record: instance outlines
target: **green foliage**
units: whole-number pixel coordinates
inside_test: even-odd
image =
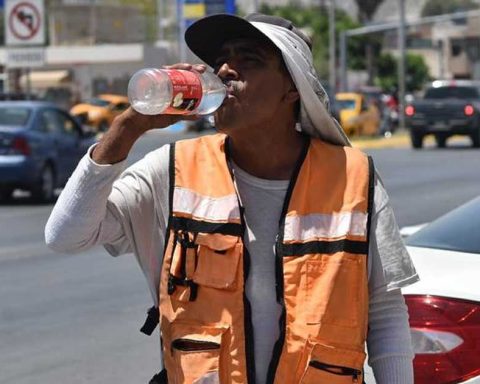
[[[432,16],[450,13],[453,13],[459,11],[465,11],[469,10],[478,9],[479,5],[475,1],[471,0],[428,0],[424,6],[421,13],[422,17]]]
[[[409,93],[421,89],[426,82],[430,81],[429,69],[421,55],[413,54],[407,54],[406,61],[406,88]],[[378,70],[376,80],[376,84],[386,90],[398,88],[398,84],[397,59],[392,54],[384,53],[379,57],[377,62],[378,66]]]
[[[329,50],[328,8],[319,6],[304,8],[292,5],[272,7],[264,4],[259,11],[263,13],[280,16],[290,20],[298,27],[303,29],[312,38],[314,65],[320,77],[327,78],[328,74]],[[366,37],[348,38],[348,67],[355,69],[362,69],[365,67],[364,58],[364,48]],[[336,26],[337,42],[340,31],[356,28],[360,26],[357,22],[352,19],[344,10],[336,9]],[[337,50],[340,48],[337,43]]]

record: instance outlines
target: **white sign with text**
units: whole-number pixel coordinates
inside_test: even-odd
[[[8,68],[24,68],[41,67],[45,65],[45,49],[42,47],[27,47],[23,48],[7,48],[7,59],[6,61]]]

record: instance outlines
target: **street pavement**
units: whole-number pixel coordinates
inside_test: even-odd
[[[147,287],[134,258],[129,255],[112,258],[100,247],[75,255],[56,254],[49,250],[43,243],[43,228],[53,206],[32,204],[25,195],[17,194],[17,199],[0,207],[0,384],[63,383],[75,384],[92,383],[146,383],[158,367],[158,332],[149,338],[138,332],[151,301]],[[480,150],[470,148],[468,140],[454,139],[449,148],[438,149],[429,141],[423,150],[411,150],[404,134],[387,139],[354,141],[354,146],[361,147],[372,156],[390,196],[400,226],[412,225],[429,221],[477,195],[480,190],[478,166],[480,162]],[[159,131],[146,134],[134,147],[129,163],[138,160],[144,153],[170,141],[185,137],[178,133]]]

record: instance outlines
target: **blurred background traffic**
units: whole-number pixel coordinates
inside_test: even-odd
[[[40,0],[0,0],[0,146],[0,303],[0,384],[13,384],[70,382],[127,383],[147,382],[158,366],[158,338],[141,338],[137,330],[150,303],[147,288],[133,258],[121,258],[113,263],[100,248],[75,256],[55,254],[44,245],[43,229],[57,195],[86,151],[129,105],[126,95],[129,78],[139,69],[197,60],[186,47],[182,37],[186,27],[200,17],[221,12],[243,15],[257,11],[289,18],[313,39],[314,64],[330,98],[330,109],[353,143],[372,156],[387,188],[394,211],[423,281],[404,292],[409,306],[415,353],[415,382],[421,384],[480,383],[480,285],[476,277],[480,244],[477,227],[478,199],[458,210],[453,209],[479,195],[480,129],[480,0]],[[128,165],[165,143],[213,132],[209,119],[202,119],[188,125],[181,123],[164,130],[152,130],[137,141],[127,160]],[[367,384],[375,383],[371,373],[367,371]],[[452,210],[448,216],[434,220]]]

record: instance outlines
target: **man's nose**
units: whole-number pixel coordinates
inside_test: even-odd
[[[226,62],[219,67],[217,74],[221,79],[226,80],[234,80],[238,79],[239,75],[237,71],[230,65]]]

